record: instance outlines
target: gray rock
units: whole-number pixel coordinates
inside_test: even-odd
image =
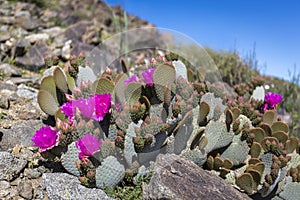
[[[0,32],[0,42],[4,42],[9,39],[11,38],[9,37],[11,37],[9,33]]]
[[[159,155],[154,165],[154,172],[151,179],[149,185],[143,184],[143,199],[225,199],[223,200],[232,199],[241,199],[245,200],[250,199],[246,194],[241,193],[235,189],[229,184],[224,180],[204,170],[192,162],[184,158],[177,155],[171,154],[164,155]]]
[[[70,40],[75,41],[82,41],[82,37],[85,33],[87,29],[87,27],[91,26],[94,24],[91,22],[85,21],[81,21],[77,23],[68,27],[65,32],[66,37]]]
[[[36,29],[39,25],[37,20],[31,18],[31,15],[29,11],[20,11],[15,14],[15,23],[19,25],[23,28],[27,30],[31,30]]]
[[[37,96],[37,92],[39,92],[35,89],[27,86],[23,84],[22,84],[18,86],[18,90],[16,92],[19,97],[29,99],[35,99]]]
[[[44,33],[38,33],[36,34],[32,34],[28,36],[25,37],[25,39],[26,39],[31,43],[36,43],[36,42],[41,40],[46,41],[50,38],[48,34]]]
[[[0,108],[7,109],[9,109],[10,105],[10,101],[8,96],[0,96]]]
[[[7,189],[10,187],[10,183],[6,181],[0,181],[0,190]]]
[[[9,24],[10,25],[15,23],[15,18],[14,17],[6,16],[0,16],[0,23],[7,24]]]
[[[87,188],[81,185],[78,179],[75,177],[71,175],[64,173],[46,173],[42,175],[41,185],[46,191],[46,193],[49,199],[69,199],[76,200],[74,199],[82,200],[80,199],[98,200],[96,199],[103,200],[110,200],[113,198],[108,197],[105,192],[100,189],[92,188]]]
[[[16,57],[15,61],[16,65],[21,65],[19,66],[24,67],[30,70],[32,70],[36,71],[40,69],[45,66],[45,63],[44,58],[46,55],[51,56],[52,54],[46,43],[43,41],[37,41],[34,46],[32,46],[24,56],[20,57]]]
[[[0,90],[5,90],[16,91],[17,90],[17,86],[12,83],[8,83],[0,81]]]
[[[5,76],[12,77],[20,77],[22,75],[18,68],[16,66],[8,64],[9,63],[5,63],[0,65],[0,70],[2,70],[4,72]]]
[[[28,40],[24,38],[21,38],[18,40],[17,41],[14,48],[13,49],[13,54],[15,57],[22,56],[26,53],[26,48],[29,48],[31,46],[29,41]]]
[[[0,133],[3,133],[2,140],[0,140],[0,151],[6,151],[13,148],[15,145],[32,146],[33,142],[32,144],[31,138],[34,134],[36,130],[37,130],[43,125],[41,121],[39,120],[29,120],[22,122],[17,125],[13,125],[11,129],[4,129],[0,128]]]
[[[9,79],[9,80],[13,82],[13,84],[18,85],[24,84],[25,85],[29,85],[35,88],[39,87],[41,78],[39,77],[32,76],[30,77],[13,77]]]
[[[20,172],[24,169],[27,163],[27,161],[19,158],[7,152],[0,152],[0,180],[3,180],[10,181],[16,177],[17,177]]]
[[[35,179],[41,176],[41,172],[38,171],[38,169],[25,169],[24,171],[24,175],[30,179]]]
[[[29,200],[33,198],[33,192],[32,183],[30,182],[25,181],[21,181],[18,186],[18,191],[20,196],[24,198]]]
[[[95,46],[84,43],[78,42],[74,44],[71,52],[71,55],[79,55],[80,53],[84,53],[84,55],[88,55],[95,47]]]

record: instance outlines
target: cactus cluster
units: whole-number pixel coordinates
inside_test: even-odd
[[[219,86],[214,86],[204,80],[199,71],[196,74],[183,63],[189,63],[172,54],[167,54],[167,58],[162,56],[151,60],[150,69],[142,65],[135,68],[135,75],[128,68],[123,60],[123,73],[107,68],[103,74],[96,76],[89,67],[83,65],[82,58],[73,57],[66,67],[54,66],[44,75],[38,97],[38,102],[43,111],[49,115],[59,134],[59,144],[42,152],[45,157],[51,155],[59,159],[67,171],[77,176],[82,183],[89,187],[112,188],[119,184],[122,180],[133,181],[135,176],[143,169],[161,153],[173,153],[180,154],[206,169],[211,170],[241,190],[250,195],[259,193],[263,196],[274,195],[279,198],[288,195],[286,191],[292,191],[299,188],[300,170],[299,142],[297,138],[289,135],[289,127],[278,118],[276,109],[264,110],[264,99],[256,99],[250,96],[256,87],[262,84],[262,79],[253,79],[249,84],[236,86],[237,96],[231,97],[219,90]],[[66,103],[77,101],[87,102],[91,100],[105,107],[109,104],[100,99],[109,95],[111,102],[105,113],[95,107],[93,111],[98,118],[82,115],[80,106],[70,110],[71,114],[66,114]],[[87,135],[98,140],[88,142],[82,139]],[[88,111],[89,105],[86,105]]]

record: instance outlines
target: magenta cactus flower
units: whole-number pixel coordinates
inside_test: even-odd
[[[153,77],[155,70],[155,68],[151,68],[142,72],[142,80],[145,84],[149,86],[153,86]]]
[[[109,113],[109,110],[111,106],[111,95],[109,94],[95,94],[94,97],[94,104],[95,110],[93,115],[92,118],[98,121],[102,121],[104,117],[105,114]]]
[[[75,115],[75,108],[74,110],[72,103],[73,105],[72,101],[64,103],[61,107],[60,106],[62,113],[63,113],[67,116],[71,118]]]
[[[88,157],[92,156],[95,152],[99,150],[103,142],[101,141],[103,140],[99,140],[98,137],[92,134],[86,134],[88,135],[84,135],[81,139],[76,142],[76,148],[80,151],[78,155],[79,159],[87,158]]]
[[[109,113],[109,110],[111,106],[111,95],[109,94],[94,94],[94,96],[93,97],[89,97],[85,99],[80,98],[76,100],[73,100],[62,105],[61,108],[62,112],[67,116],[68,116],[69,122],[70,122],[74,121],[73,117],[74,117],[76,112],[76,108],[78,108],[82,117],[85,118],[90,119],[94,119],[98,121],[102,121],[105,115],[105,114]]]
[[[275,109],[277,104],[279,104],[283,99],[281,95],[279,94],[268,92],[265,96],[265,100],[264,98],[265,103],[263,107],[263,111],[265,112],[267,110]]]
[[[130,83],[133,82],[138,82],[137,77],[138,76],[134,75],[132,76],[126,80],[124,81],[126,82],[124,82],[126,86]]]
[[[33,147],[34,146],[36,146],[40,147],[41,152],[45,151],[54,147],[55,146],[57,146],[59,142],[59,139],[60,133],[56,131],[56,129],[51,127],[47,125],[46,127],[43,127],[39,129],[31,139],[34,143]]]

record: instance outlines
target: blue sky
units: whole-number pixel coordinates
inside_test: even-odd
[[[294,66],[297,66],[296,72],[299,73],[300,67],[300,1],[296,0],[187,0],[183,1],[167,0],[107,0],[107,2],[112,5],[120,4],[129,14],[133,14],[152,23],[158,27],[172,29],[187,35],[203,46],[208,46],[214,49],[223,50],[237,50],[240,55],[244,56],[250,51],[256,43],[256,55],[262,74],[271,75],[289,80],[288,69],[294,72]]]

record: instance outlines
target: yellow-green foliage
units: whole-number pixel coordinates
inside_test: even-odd
[[[211,57],[214,61],[217,67],[224,82],[225,82],[232,86],[243,82],[248,82],[252,79],[251,78],[258,75],[258,72],[249,68],[249,67],[241,58],[238,54],[229,52],[217,51],[207,48],[206,50]]]

